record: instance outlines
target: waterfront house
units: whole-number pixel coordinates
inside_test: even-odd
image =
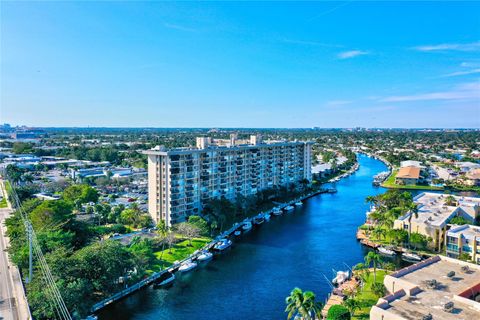
[[[401,167],[398,171],[395,178],[395,183],[401,185],[414,185],[419,181],[421,168],[419,167],[411,166],[407,166],[409,167]]]
[[[428,259],[385,276],[384,284],[389,294],[379,299],[377,303],[370,311],[370,320],[385,320],[390,319],[394,320],[411,319],[461,319],[465,320],[480,319],[480,266],[448,257],[436,256]]]
[[[462,217],[473,224],[476,218],[480,216],[480,198],[456,196],[436,193],[424,192],[413,198],[418,207],[418,218],[410,212],[408,212],[394,221],[394,228],[408,230],[422,234],[432,239],[432,244],[434,249],[439,250],[443,247],[447,230],[447,225],[452,218],[458,216]],[[450,196],[454,201],[450,202]]]
[[[445,247],[447,256],[455,258],[459,258],[463,254],[467,254],[471,260],[480,265],[480,227],[471,225],[462,225],[460,226],[452,226],[447,232]]]

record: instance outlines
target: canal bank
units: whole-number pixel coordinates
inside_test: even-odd
[[[386,170],[386,166],[377,160],[359,154],[360,169],[352,175],[336,183],[337,193],[314,196],[293,212],[274,219],[242,237],[227,254],[219,256],[193,273],[179,277],[172,288],[156,290],[151,288],[138,292],[114,305],[109,306],[100,313],[100,319],[268,319],[284,317],[284,300],[294,286],[315,292],[320,300],[324,300],[331,290],[323,275],[331,279],[333,275],[332,269],[345,269],[344,264],[353,265],[363,260],[364,250],[355,238],[356,227],[364,221],[366,208],[365,200],[366,196],[383,192],[383,188],[375,188],[371,186],[372,176],[379,172]]]

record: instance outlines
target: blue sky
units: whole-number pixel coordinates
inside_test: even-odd
[[[0,122],[39,126],[264,127],[480,127],[480,2],[361,2],[357,1],[289,3],[258,2],[228,3],[116,2],[1,2],[1,45]]]

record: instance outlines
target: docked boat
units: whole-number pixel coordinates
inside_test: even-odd
[[[197,259],[199,262],[203,262],[211,260],[213,258],[213,254],[210,252],[206,251],[202,251],[202,252],[197,258]]]
[[[272,211],[273,215],[278,216],[279,216],[283,213],[282,212],[279,208],[275,207]]]
[[[377,248],[379,252],[379,253],[385,255],[390,256],[394,256],[396,254],[393,250],[383,247],[379,247]]]
[[[413,261],[421,261],[422,259],[419,255],[412,253],[404,253],[403,252],[402,257],[404,260]]]
[[[232,241],[228,239],[221,239],[214,245],[214,249],[220,251],[226,250],[228,248],[232,245]]]
[[[242,227],[242,230],[246,232],[251,230],[252,228],[252,223],[248,221],[246,223],[245,221]]]
[[[295,208],[293,206],[289,205],[287,206],[283,209],[287,212],[291,211]]]
[[[270,221],[271,217],[272,216],[268,213],[267,213],[264,215],[265,221],[269,222],[267,221]]]
[[[264,216],[262,215],[264,214],[258,214],[258,215],[254,217],[253,222],[255,225],[259,225],[263,223],[265,220]]]
[[[155,281],[154,286],[157,287],[164,287],[169,285],[172,284],[175,279],[175,275],[173,273],[167,272],[163,274]]]
[[[241,235],[241,231],[240,230],[236,230],[234,233],[235,236],[240,236]]]
[[[336,285],[340,285],[341,284],[349,279],[350,279],[351,273],[350,275],[350,271],[346,270],[348,271],[338,271],[336,274],[335,278],[333,278],[332,283]]]
[[[301,201],[299,201],[295,203],[295,206],[299,206],[303,205],[303,202]]]
[[[188,261],[183,262],[180,266],[178,270],[179,272],[184,273],[190,271],[194,269],[198,266],[197,263],[190,260],[186,260]]]

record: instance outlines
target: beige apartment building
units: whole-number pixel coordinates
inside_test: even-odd
[[[197,138],[196,148],[183,148],[167,150],[161,145],[145,152],[148,157],[148,166],[149,212],[153,220],[157,223],[162,220],[169,226],[176,223],[184,221],[188,216],[200,213],[204,203],[210,199],[224,197],[232,201],[239,194],[246,196],[252,195],[263,189],[296,184],[305,179],[311,181],[311,142],[263,141],[260,136],[253,136],[245,140],[239,140],[236,135],[232,135],[229,139],[215,140],[208,137],[201,137]]]

